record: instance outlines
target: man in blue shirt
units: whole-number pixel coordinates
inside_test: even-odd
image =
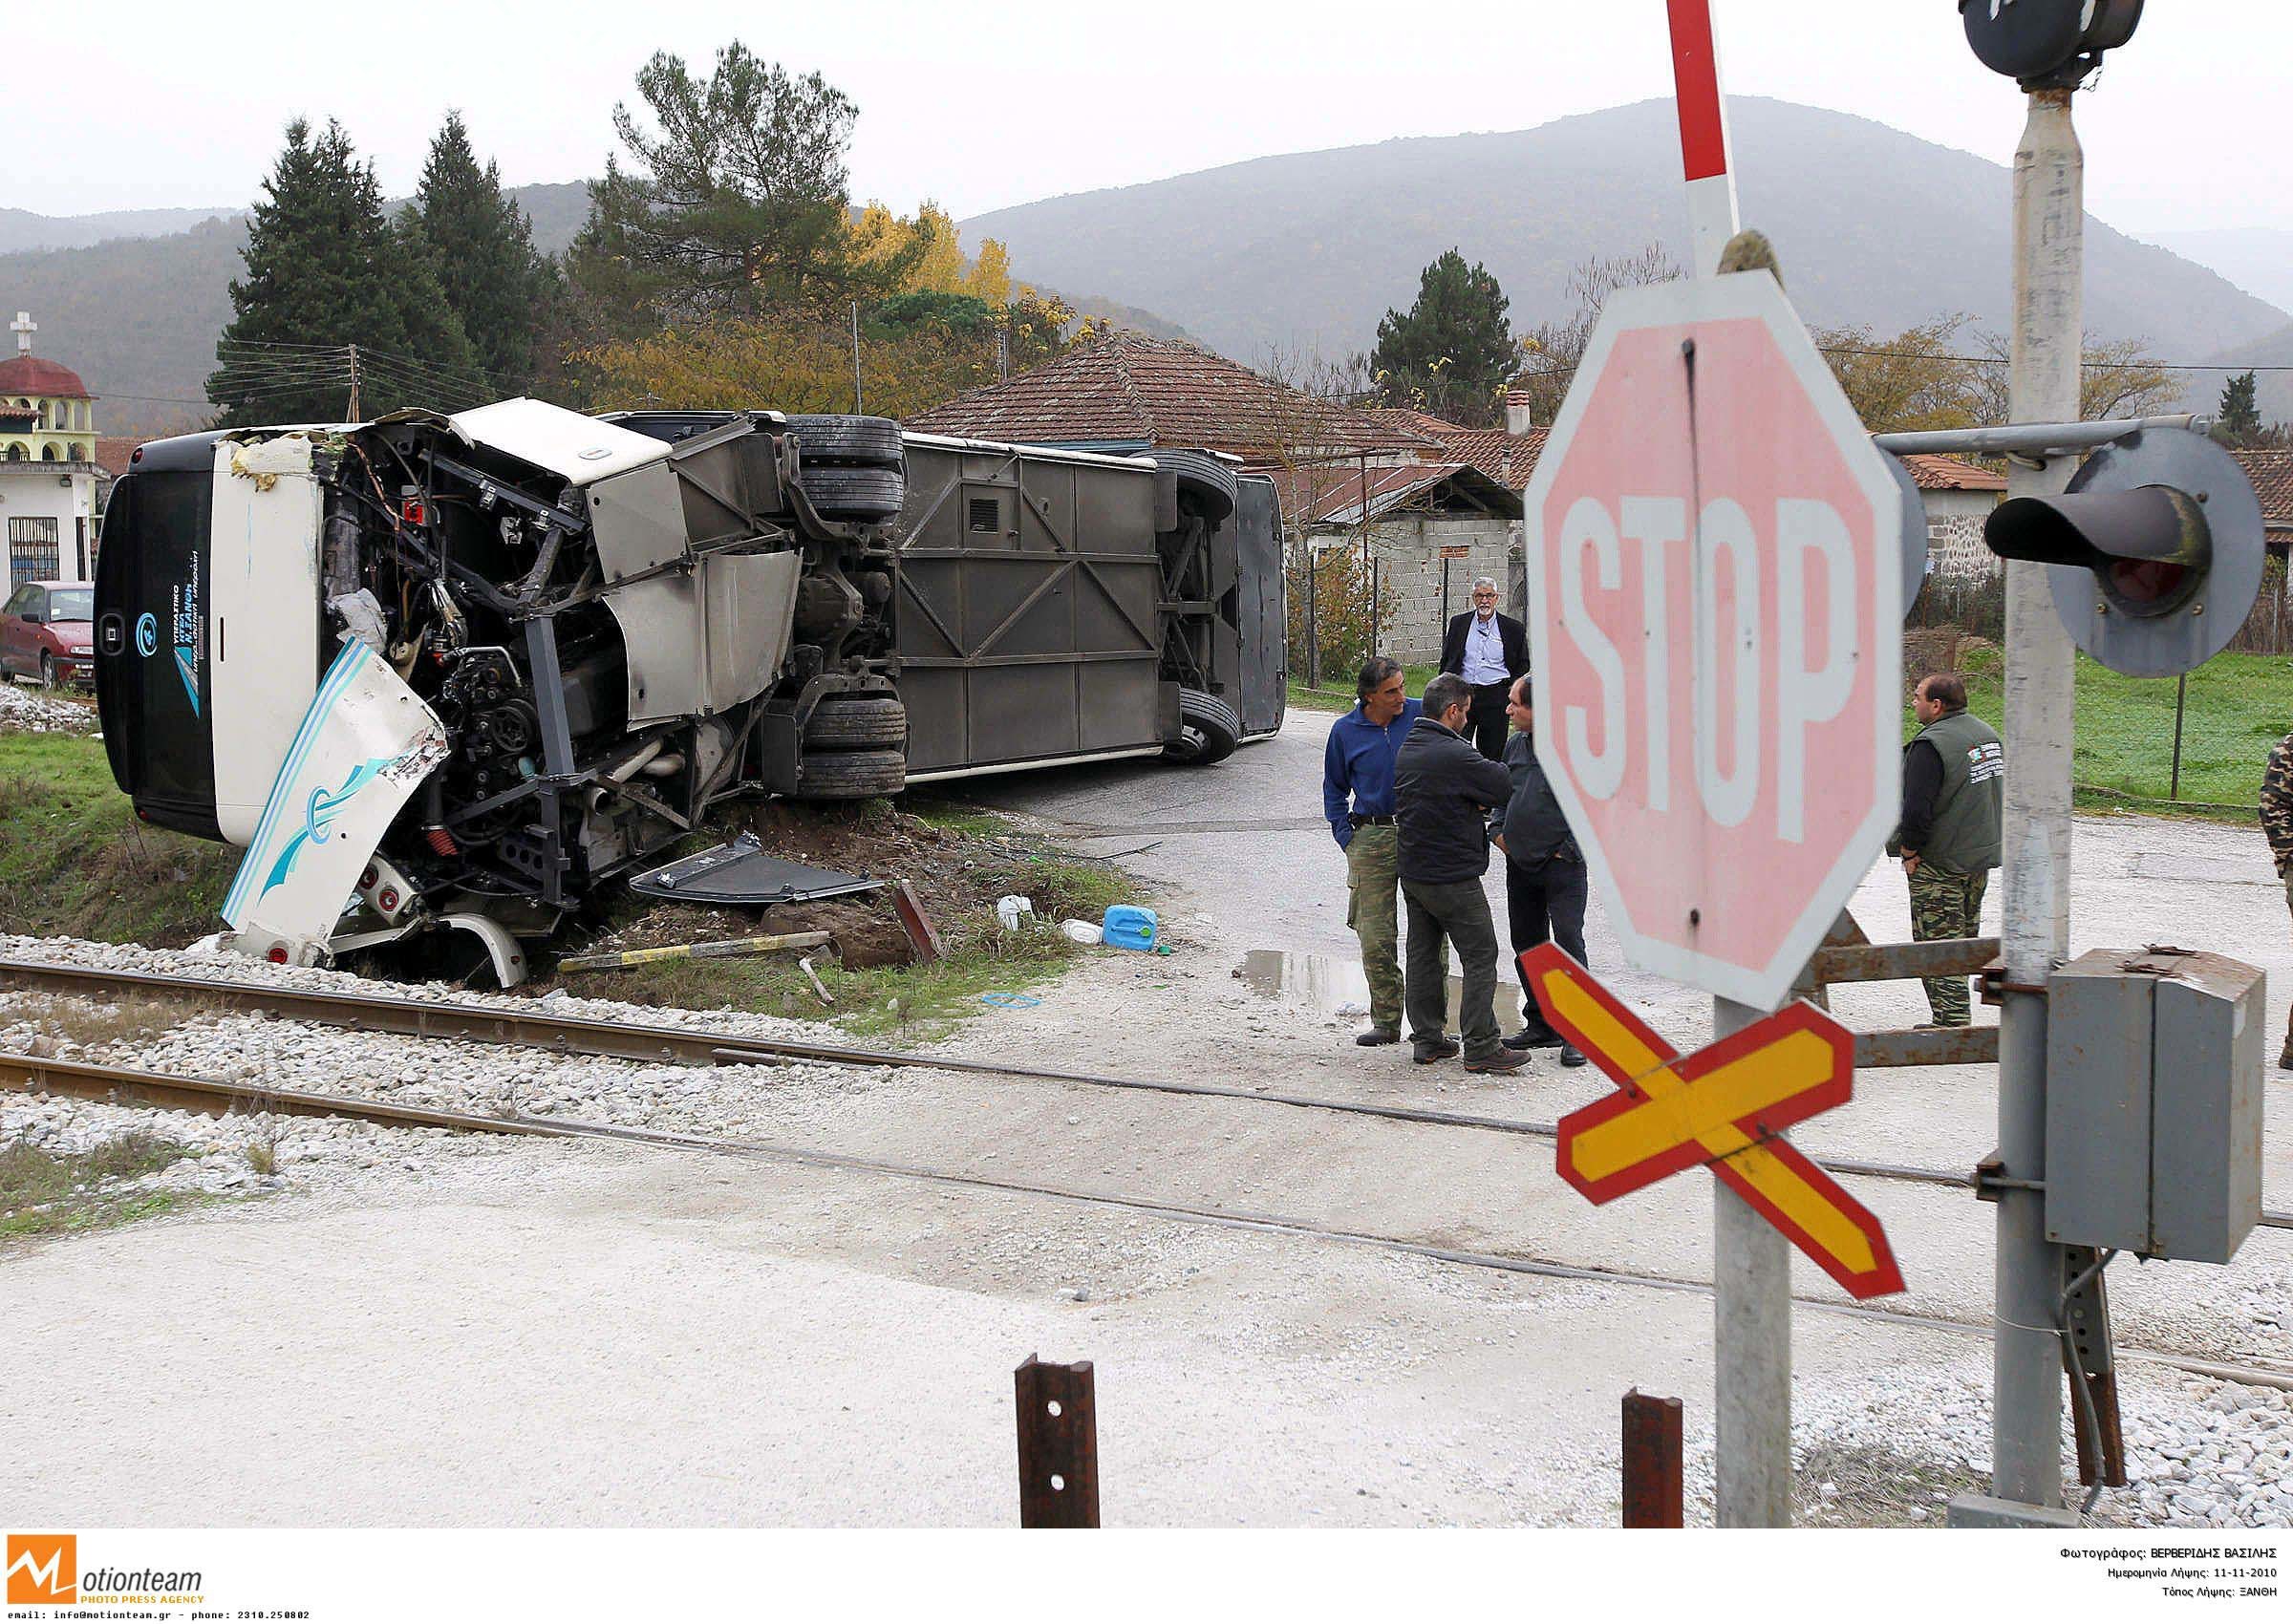
[[[1404,1011],[1404,981],[1399,961],[1399,846],[1395,823],[1394,760],[1423,704],[1406,696],[1403,668],[1391,658],[1373,656],[1360,670],[1357,690],[1361,704],[1332,725],[1325,753],[1323,801],[1334,838],[1347,858],[1349,897],[1347,923],[1359,938],[1371,1001],[1371,1026],[1355,1040],[1364,1046],[1398,1042]]]

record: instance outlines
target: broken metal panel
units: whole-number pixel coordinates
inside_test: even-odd
[[[884,882],[811,866],[764,854],[755,834],[743,834],[734,841],[632,877],[629,887],[637,893],[663,899],[717,905],[755,906],[807,901],[877,889]]]
[[[254,836],[272,788],[320,683],[322,658],[318,551],[324,493],[313,472],[313,446],[309,435],[296,434],[257,440],[221,441],[215,446],[210,564],[205,609],[206,691],[198,696],[212,728],[215,822],[225,839],[243,845]],[[192,640],[170,634],[159,655],[187,667]],[[177,611],[198,613],[196,595]],[[182,671],[186,685],[197,686],[196,671]]]
[[[792,633],[795,601],[802,570],[802,556],[794,550],[761,554],[711,554],[700,565],[705,625],[707,711],[720,711],[760,693],[774,680],[787,655]]]
[[[287,757],[221,911],[235,931],[262,940],[317,949],[328,939],[368,860],[402,805],[447,754],[447,734],[432,710],[366,644],[347,643],[311,704]]]
[[[802,557],[793,551],[762,554],[711,554],[691,572],[665,575],[625,586],[603,600],[622,630],[626,652],[627,716],[631,730],[654,722],[712,715],[761,692],[776,676],[788,652]]]
[[[657,462],[593,482],[587,498],[603,577],[609,585],[659,568],[688,556],[688,539],[677,474],[664,462]]]
[[[450,420],[456,430],[474,442],[506,454],[582,486],[666,458],[669,448],[658,439],[531,398],[518,397],[455,415]]]

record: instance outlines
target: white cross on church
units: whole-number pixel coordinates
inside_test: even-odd
[[[28,311],[19,310],[14,320],[9,327],[16,335],[19,355],[30,354],[32,348],[32,333],[37,331],[37,324],[32,321]]]

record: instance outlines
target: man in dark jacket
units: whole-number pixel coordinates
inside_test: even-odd
[[[1954,673],[1937,673],[1923,679],[1914,693],[1913,710],[1923,728],[1903,749],[1901,816],[1889,852],[1901,857],[1910,891],[1914,938],[1919,940],[1968,938],[1980,935],[1980,915],[1989,871],[2001,864],[2004,762],[2003,741],[1988,725],[1967,714],[1965,683]],[[1969,986],[1963,977],[1940,976],[1923,980],[1935,1026],[1964,1027],[1970,1022]]]
[[[1463,678],[1445,673],[1426,684],[1423,714],[1415,720],[1395,759],[1395,789],[1400,875],[1406,914],[1405,1006],[1417,1063],[1430,1063],[1458,1054],[1458,1044],[1446,1035],[1447,944],[1455,943],[1464,979],[1461,1023],[1466,1070],[1478,1073],[1514,1071],[1527,1060],[1527,1053],[1504,1048],[1494,1012],[1497,942],[1483,885],[1488,860],[1487,813],[1509,800],[1511,783],[1504,766],[1479,754],[1462,736],[1472,694]]]
[[[1547,1023],[1524,970],[1518,970],[1519,955],[1550,938],[1580,963],[1589,963],[1582,930],[1588,892],[1588,868],[1534,751],[1531,678],[1521,677],[1512,684],[1507,712],[1513,730],[1503,757],[1513,786],[1511,800],[1491,824],[1491,843],[1506,855],[1507,900],[1511,946],[1526,999],[1523,1031],[1503,1040],[1509,1050],[1558,1047],[1563,1067],[1583,1066],[1587,1058]]]
[[[1493,760],[1501,759],[1507,736],[1507,699],[1511,682],[1531,669],[1524,623],[1498,611],[1499,590],[1493,578],[1483,576],[1472,587],[1473,609],[1450,620],[1444,636],[1440,671],[1464,677],[1470,691],[1469,736],[1483,755]]]

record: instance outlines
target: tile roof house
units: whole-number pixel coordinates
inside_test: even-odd
[[[1037,369],[974,391],[904,420],[907,428],[934,434],[1105,450],[1201,448],[1231,453],[1252,461],[1274,461],[1284,449],[1310,446],[1314,455],[1409,461],[1439,451],[1426,438],[1364,412],[1301,393],[1191,344],[1121,331],[1083,344]]]
[[[1434,442],[1437,458],[1466,462],[1489,479],[1517,492],[1525,486],[1549,431],[1535,428],[1517,433],[1501,429],[1471,429],[1422,412],[1406,409],[1377,408],[1364,414]]]
[[[1962,459],[1943,455],[1913,453],[1901,457],[1920,491],[1961,491],[2004,493],[2008,485],[2004,476]]]
[[[2230,453],[2245,469],[2260,500],[2266,538],[2271,546],[2293,545],[2293,450],[2239,450]]]
[[[1319,464],[1293,468],[1256,467],[1249,471],[1267,476],[1275,481],[1284,516],[1293,525],[1352,527],[1366,519],[1373,523],[1406,508],[1480,514],[1517,521],[1521,513],[1520,492],[1490,478],[1468,462],[1425,461],[1409,463]]]

